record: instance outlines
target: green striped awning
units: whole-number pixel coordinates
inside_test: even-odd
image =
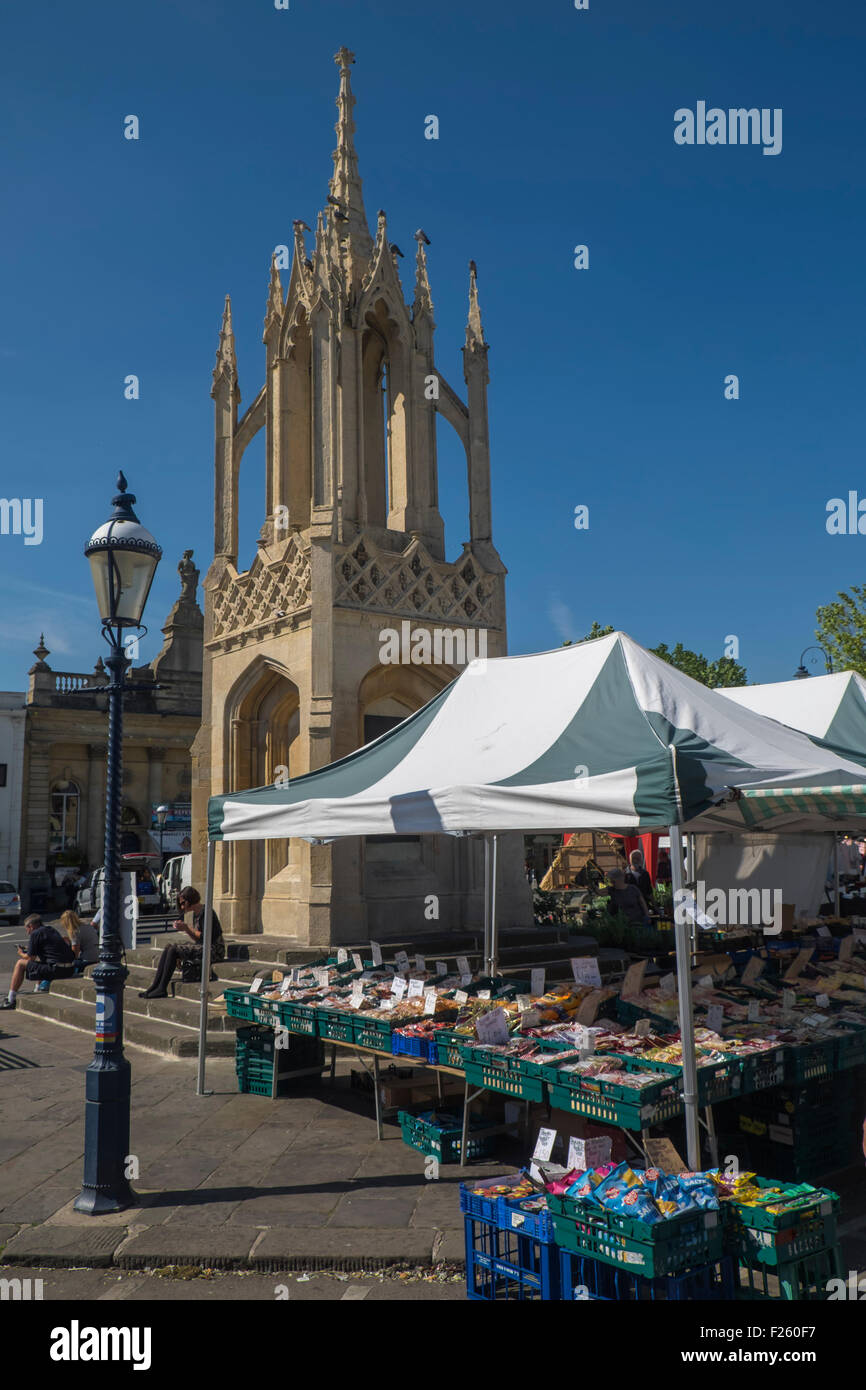
[[[745,824],[757,825],[778,816],[796,814],[848,821],[853,817],[862,817],[866,824],[866,784],[822,788],[818,787],[756,788],[742,790],[738,804]]]

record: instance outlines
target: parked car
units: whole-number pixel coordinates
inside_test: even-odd
[[[13,884],[7,881],[0,881],[0,922],[6,922],[12,925],[17,925],[20,920],[21,903],[19,895]]]
[[[164,909],[168,911],[174,911],[177,907],[177,897],[180,887],[191,882],[192,855],[188,854],[169,859],[166,863],[160,879],[161,896]]]
[[[101,907],[104,879],[104,869],[100,868],[92,871],[90,875],[86,886],[78,890],[75,902],[75,909],[79,916],[91,916]]]

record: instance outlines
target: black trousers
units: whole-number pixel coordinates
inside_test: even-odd
[[[201,945],[192,943],[188,945],[179,945],[169,944],[163,950],[157,965],[155,979],[149,990],[153,993],[165,993],[179,961],[194,961],[201,964],[203,952]],[[213,956],[214,961],[222,960],[225,952],[222,941],[214,943]]]

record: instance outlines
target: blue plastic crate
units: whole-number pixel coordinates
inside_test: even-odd
[[[459,1195],[460,1210],[465,1215],[470,1215],[493,1224],[498,1224],[498,1207],[499,1197],[495,1195],[490,1197],[477,1195],[472,1189],[485,1188],[495,1188],[512,1179],[519,1179],[520,1174],[515,1173],[467,1184],[460,1184]]]
[[[467,1297],[476,1301],[559,1301],[559,1258],[556,1246],[513,1231],[504,1230],[493,1224],[467,1215],[464,1219]]]
[[[677,1275],[646,1278],[564,1249],[560,1249],[560,1284],[562,1301],[574,1301],[729,1301],[735,1298],[738,1282],[738,1267],[735,1258],[728,1256]]]
[[[547,1244],[555,1242],[555,1233],[552,1218],[547,1210],[531,1211],[527,1209],[527,1199],[512,1200],[500,1195],[497,1206],[497,1222],[501,1229],[517,1231]]]
[[[415,1057],[435,1064],[438,1059],[438,1042],[434,1039],[406,1035],[395,1029],[391,1036],[391,1047],[393,1055],[403,1055]]]

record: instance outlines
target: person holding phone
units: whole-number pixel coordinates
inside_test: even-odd
[[[0,1006],[0,1010],[15,1009],[17,996],[25,979],[40,982],[69,977],[74,973],[75,955],[69,942],[53,927],[44,923],[38,914],[31,914],[25,920],[24,927],[28,935],[26,948],[19,945],[17,949],[19,958],[14,967],[7,998]]]
[[[182,913],[192,912],[192,921],[188,925],[181,917],[173,923],[173,929],[184,933],[190,938],[190,944],[170,944],[164,948],[158,963],[154,980],[150,988],[139,993],[139,998],[152,999],[167,997],[167,987],[179,962],[197,962],[201,964],[203,953],[204,907],[197,890],[186,885],[180,889],[178,895],[178,907]],[[217,913],[212,912],[212,943],[211,958],[213,962],[225,959],[225,946]]]

